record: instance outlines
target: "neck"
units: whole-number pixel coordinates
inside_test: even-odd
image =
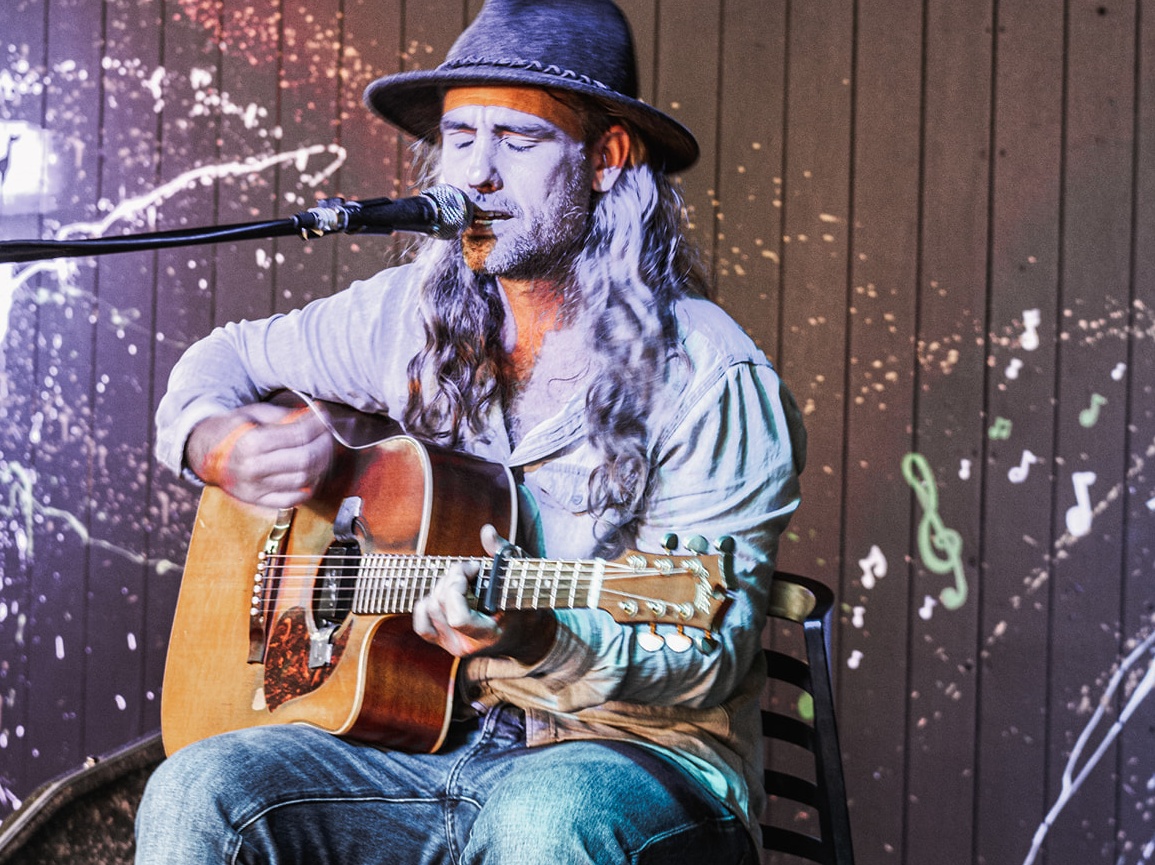
[[[502,278],[501,283],[513,332],[506,331],[506,345],[512,363],[519,376],[530,371],[541,350],[546,334],[558,328],[564,293],[562,288],[557,282],[542,280],[515,280]]]

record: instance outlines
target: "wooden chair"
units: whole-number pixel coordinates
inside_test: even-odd
[[[834,597],[830,589],[815,580],[781,571],[775,573],[769,612],[771,625],[787,622],[800,626],[806,661],[772,648],[765,650],[771,686],[770,708],[763,710],[763,734],[770,742],[770,757],[765,775],[765,788],[770,800],[768,811],[779,818],[786,814],[785,827],[781,818],[763,826],[763,850],[778,852],[825,865],[853,865],[853,852],[846,795],[831,686],[829,640]],[[800,719],[798,710],[785,715],[780,709],[787,695],[796,695],[804,705],[809,697],[813,707],[812,724]],[[779,765],[786,762],[801,763],[797,771],[785,771]],[[808,831],[816,819],[819,834]],[[801,748],[809,753],[788,753]],[[784,742],[797,748],[779,746]]]

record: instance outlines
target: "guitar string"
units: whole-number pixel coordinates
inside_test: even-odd
[[[596,570],[599,563],[586,560],[512,560],[508,563],[517,573],[508,574],[501,592],[503,604],[524,602],[527,594],[533,601],[548,593],[553,597],[569,594],[575,603],[559,606],[580,606],[572,596],[595,585],[600,580],[580,574]],[[398,572],[398,566],[412,567],[418,557],[405,554],[378,554],[371,554],[382,562],[364,565],[370,572],[361,572],[344,578],[335,574],[336,580],[353,579],[373,583],[394,580],[397,585],[339,586],[328,594],[335,603],[357,598],[358,593],[370,595],[373,602],[387,604],[413,602],[428,592],[439,574]],[[269,587],[278,589],[304,585],[324,578],[317,569],[320,560],[363,563],[365,555],[330,556],[275,554],[264,559],[271,574],[263,581]],[[616,562],[603,562],[602,593],[618,600],[634,600],[648,605],[679,606],[678,602],[659,599],[605,585],[614,581],[687,574],[691,572],[686,568],[638,570]],[[471,562],[491,566],[491,560],[467,557],[419,557],[425,567]],[[474,579],[485,580],[489,574],[483,571]],[[414,590],[425,590],[417,597],[410,597]],[[386,572],[372,573],[375,568]]]

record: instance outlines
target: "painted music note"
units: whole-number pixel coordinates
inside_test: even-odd
[[[1115,381],[1121,381],[1125,375],[1127,367],[1126,363],[1120,362],[1113,369],[1111,373],[1111,378]]]
[[[860,650],[854,649],[847,660],[847,666],[851,669],[858,669],[864,656]]]
[[[1079,424],[1085,428],[1091,428],[1098,422],[1100,414],[1100,406],[1107,404],[1107,398],[1097,393],[1092,393],[1089,407],[1082,410],[1079,415]]]
[[[1022,360],[1014,357],[1009,363],[1004,372],[1006,378],[1013,380],[1017,379],[1020,371],[1023,366]]]
[[[947,610],[959,609],[966,601],[968,590],[962,559],[962,538],[958,531],[946,527],[938,511],[937,488],[933,472],[926,458],[916,453],[909,453],[902,458],[902,469],[904,477],[915,493],[923,509],[923,516],[919,523],[917,538],[920,555],[924,565],[935,574],[952,574],[955,581],[954,585],[944,588],[939,595],[939,600]]]
[[[929,621],[931,618],[933,613],[933,609],[938,603],[929,595],[925,595],[923,605],[918,612],[920,617],[925,621]]]
[[[852,608],[852,616],[851,623],[856,628],[860,628],[864,627],[865,606],[856,606]]]
[[[1093,514],[1089,493],[1089,488],[1098,480],[1095,471],[1074,472],[1072,478],[1077,504],[1068,509],[1065,516],[1067,529],[1070,534],[1075,537],[1084,537],[1090,533]]]
[[[1041,323],[1041,310],[1037,309],[1028,309],[1023,311],[1023,319],[1024,331],[1020,339],[1020,345],[1026,351],[1035,351],[1039,346],[1040,342],[1038,332],[1038,328]]]
[[[959,478],[963,480],[969,480],[971,476],[972,461],[963,457],[960,462],[960,468],[958,474]]]
[[[988,430],[988,435],[991,440],[1005,440],[1010,437],[1013,426],[1012,422],[1008,419],[1003,417],[996,417],[994,421]]]
[[[861,581],[864,588],[871,589],[876,585],[876,578],[886,577],[888,564],[885,556],[880,548],[873,544],[867,556],[858,562],[862,570],[862,576]]]
[[[1008,479],[1011,483],[1020,484],[1027,479],[1031,465],[1042,463],[1041,459],[1028,449],[1024,449],[1019,465],[1011,468],[1008,472]]]

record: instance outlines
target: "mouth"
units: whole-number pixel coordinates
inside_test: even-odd
[[[488,211],[477,208],[475,208],[473,216],[472,227],[477,228],[490,228],[494,223],[510,219],[512,214],[495,211]]]

